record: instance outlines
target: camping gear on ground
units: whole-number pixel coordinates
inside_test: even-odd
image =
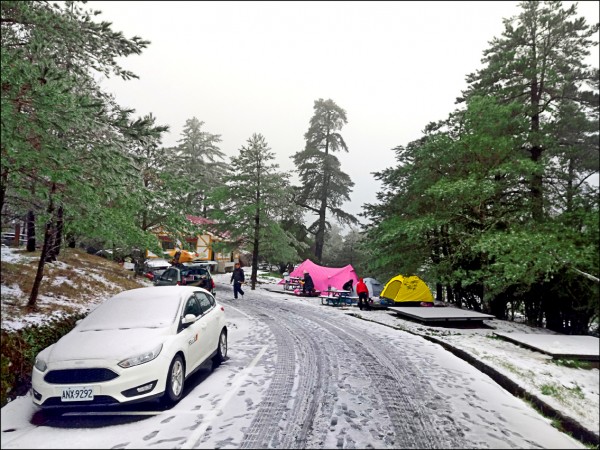
[[[404,277],[400,274],[388,281],[380,295],[381,305],[396,306],[422,306],[421,303],[429,303],[433,306],[434,301],[433,296],[428,286],[417,276]]]
[[[320,266],[307,259],[290,273],[290,279],[297,277],[302,279],[304,275],[304,271],[307,271],[311,276],[314,282],[315,290],[322,291],[330,289],[334,287],[341,290],[344,283],[351,279],[356,283],[358,278],[352,265],[348,265],[341,268],[335,268]],[[284,285],[286,282],[282,279],[278,284]]]
[[[369,291],[369,297],[379,297],[384,287],[382,283],[377,280],[378,279],[368,277],[363,279],[364,283],[366,284]]]

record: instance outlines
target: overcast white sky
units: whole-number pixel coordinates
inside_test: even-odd
[[[204,131],[222,135],[221,150],[232,157],[253,133],[261,133],[273,150],[282,169],[293,171],[291,156],[304,148],[304,138],[317,98],[330,99],[347,111],[348,123],[341,131],[350,153],[338,154],[343,169],[355,182],[351,203],[346,205],[347,212],[357,214],[365,203],[375,203],[380,185],[371,174],[395,164],[393,148],[419,138],[423,129],[429,122],[445,119],[455,107],[455,99],[466,86],[465,76],[480,67],[482,53],[492,38],[501,35],[504,28],[502,20],[519,13],[518,1],[387,2],[320,2],[176,2],[89,1],[87,6],[104,12],[98,17],[113,23],[113,28],[130,38],[136,35],[152,42],[142,54],[124,59],[122,64],[141,78],[129,81],[110,80],[102,86],[114,93],[120,105],[134,108],[139,116],[153,112],[159,123],[172,128],[162,143],[167,146],[176,144],[186,120],[194,116],[205,123]],[[579,2],[578,12],[592,24],[599,20],[599,1]],[[598,47],[589,61],[598,66]]]

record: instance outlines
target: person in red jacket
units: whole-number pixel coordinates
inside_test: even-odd
[[[358,305],[361,311],[363,309],[369,310],[371,309],[368,298],[369,298],[369,293],[367,285],[364,283],[363,278],[359,278],[359,280],[355,288],[358,295]],[[362,304],[364,300],[364,305]]]

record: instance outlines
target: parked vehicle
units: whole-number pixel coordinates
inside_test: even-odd
[[[182,265],[173,266],[168,268],[159,276],[154,279],[155,286],[171,286],[175,285],[188,286],[198,286],[205,289],[214,295],[216,295],[215,284],[209,269],[204,265],[196,265],[188,266],[181,264]]]
[[[115,405],[160,399],[166,406],[172,406],[182,398],[186,379],[204,363],[212,358],[213,364],[220,364],[227,356],[227,329],[224,309],[208,291],[197,287],[183,286],[136,288],[122,292],[105,301],[77,324],[74,329],[37,355],[32,373],[32,396],[34,404],[43,408]]]
[[[163,258],[150,258],[145,260],[143,265],[142,272],[145,277],[152,281],[158,276],[162,274],[167,268],[171,267],[171,263]]]

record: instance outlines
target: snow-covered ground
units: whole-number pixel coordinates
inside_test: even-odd
[[[567,417],[571,418],[586,429],[598,435],[599,431],[599,398],[600,378],[598,368],[588,369],[568,367],[554,363],[550,356],[498,338],[493,332],[553,335],[547,330],[530,327],[524,324],[497,320],[485,321],[486,328],[458,328],[429,326],[401,318],[391,310],[360,311],[355,307],[338,307],[320,306],[320,299],[297,297],[289,293],[282,293],[283,287],[275,284],[280,280],[261,276],[259,284],[253,294],[329,309],[337,314],[350,315],[356,320],[373,321],[397,329],[420,335],[430,340],[440,342],[462,351],[501,374]],[[32,428],[30,421],[35,409],[29,397],[25,396],[12,401],[2,409],[2,448],[19,448],[4,444],[5,439],[15,435],[10,430],[23,430]],[[238,318],[236,322],[240,332],[253,333],[256,323]],[[105,448],[101,442],[89,443],[82,434],[81,448]],[[214,274],[217,284],[229,285],[230,274]],[[14,260],[17,256],[8,249],[2,248],[2,261]],[[20,328],[14,319],[7,323],[2,317],[2,329]],[[22,323],[40,323],[44,321],[44,317],[23,317]],[[220,286],[217,298],[229,299],[233,294]],[[13,289],[9,280],[2,280],[2,294],[8,289]],[[246,369],[251,368],[255,360],[247,354]],[[174,415],[183,411],[187,404],[184,400],[177,408]],[[44,448],[44,438],[41,432],[38,448]],[[213,383],[215,378],[207,377],[207,384]]]
[[[597,436],[600,432],[600,371],[596,368],[589,369],[569,367],[556,363],[551,356],[507,341],[498,337],[493,333],[527,333],[545,337],[550,345],[556,332],[545,329],[532,327],[522,323],[499,320],[484,320],[485,328],[459,328],[430,326],[402,318],[391,309],[383,310],[360,311],[356,306],[336,308],[340,314],[352,314],[364,320],[368,320],[427,337],[431,340],[443,342],[463,351],[501,374],[563,415],[572,419]],[[309,298],[271,292],[271,290],[283,290],[283,286],[276,284],[281,280],[259,276],[261,290],[269,289],[268,293],[295,301],[321,304],[320,298]],[[227,275],[217,275],[217,280],[227,281]]]

